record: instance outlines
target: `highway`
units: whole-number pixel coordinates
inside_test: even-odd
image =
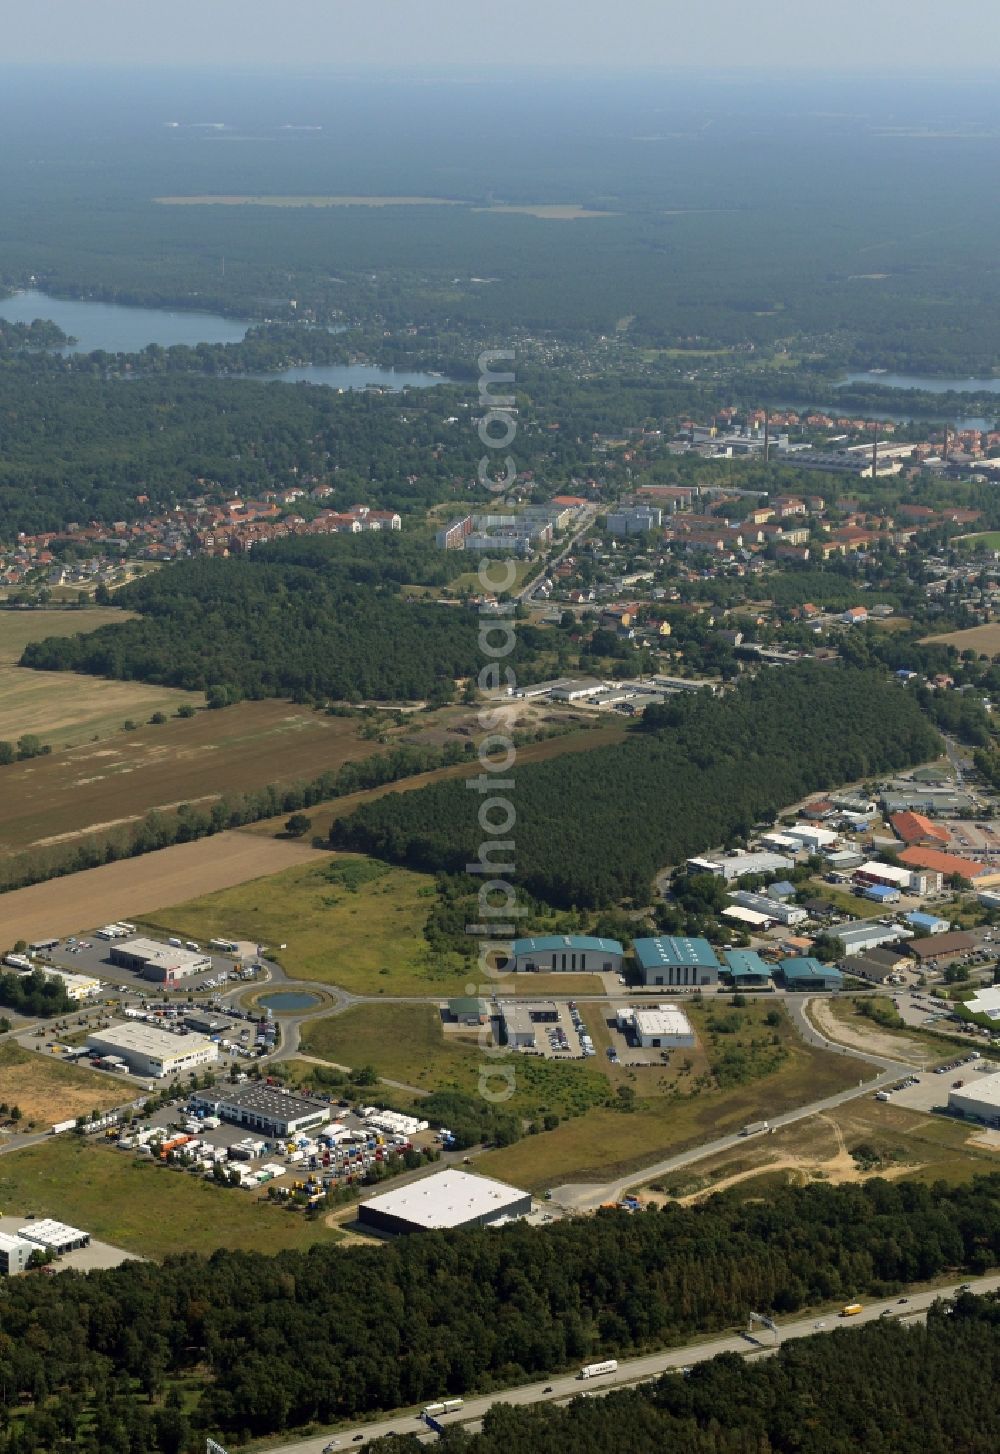
[[[790,1340],[876,1320],[887,1310],[890,1316],[908,1320],[922,1317],[936,1299],[953,1295],[958,1289],[953,1286],[910,1293],[903,1304],[896,1298],[872,1300],[860,1314],[845,1320],[838,1317],[838,1307],[779,1323],[777,1335],[758,1327],[752,1337],[733,1331],[681,1347],[620,1361],[616,1373],[585,1381],[573,1373],[540,1380],[486,1396],[468,1398],[460,1413],[442,1418],[441,1422],[467,1424],[480,1420],[493,1404],[526,1405],[544,1401],[561,1402],[583,1393],[604,1393],[684,1368],[726,1352],[763,1356]],[[391,1433],[419,1433],[425,1427],[411,1410],[369,1423],[338,1427],[320,1435],[269,1448],[268,1454],[319,1454],[336,1438],[338,1448],[349,1449]],[[976,1293],[1000,1291],[1000,1275],[970,1280],[968,1286]]]

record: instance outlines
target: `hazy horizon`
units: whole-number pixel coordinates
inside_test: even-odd
[[[948,14],[948,33],[964,40],[952,50],[954,70],[947,73],[949,52],[942,46],[940,6],[930,0],[842,0],[834,14],[825,0],[800,0],[790,25],[787,0],[758,0],[750,23],[741,0],[705,0],[696,14],[656,0],[580,0],[571,8],[529,0],[508,0],[502,9],[488,15],[469,7],[465,0],[427,0],[408,9],[398,0],[290,0],[175,0],[169,5],[136,5],[133,0],[36,0],[32,7],[10,8],[4,23],[5,64],[251,67],[288,70],[307,68],[485,68],[534,65],[638,71],[665,69],[797,69],[823,73],[908,72],[924,68],[940,76],[965,74],[970,46],[978,57],[1000,52],[1000,12],[992,0],[955,0]]]

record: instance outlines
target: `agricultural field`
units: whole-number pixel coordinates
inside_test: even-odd
[[[218,1249],[269,1251],[306,1248],[316,1242],[338,1240],[339,1234],[321,1221],[307,1222],[302,1215],[271,1205],[253,1193],[214,1185],[189,1173],[168,1169],[105,1145],[68,1134],[0,1158],[0,1203],[7,1212],[51,1217],[85,1229],[95,1237],[142,1256],[158,1259],[168,1255],[190,1251],[207,1255]]]
[[[972,650],[979,654],[985,654],[991,657],[1000,651],[1000,621],[988,624],[931,636],[922,639],[922,643],[953,645],[959,651]],[[1000,531],[994,537],[997,543],[996,548],[1000,548]]]
[[[82,634],[129,618],[128,613],[108,608],[89,608],[82,610],[0,610],[0,740],[15,740],[26,733],[37,735],[55,748],[106,738],[118,732],[127,718],[144,721],[155,712],[173,713],[181,703],[201,704],[201,696],[176,689],[21,668],[17,664],[26,644],[49,636]]]
[[[329,853],[312,863],[149,914],[136,913],[147,929],[204,942],[213,937],[245,939],[271,946],[288,945],[275,955],[290,978],[332,984],[357,993],[397,995],[462,994],[469,979],[469,963],[456,954],[432,954],[422,933],[436,893],[432,878],[352,854]],[[251,834],[240,834],[248,842],[261,842]]]
[[[21,938],[29,941],[67,934],[119,919],[148,914],[203,893],[247,883],[286,868],[323,859],[325,855],[300,842],[261,839],[245,833],[228,832],[187,844],[173,846],[143,857],[128,859],[0,895],[0,948],[5,948]]]
[[[776,1178],[802,1185],[814,1180],[832,1183],[861,1181],[872,1176],[931,1181],[939,1179],[959,1182],[1000,1168],[1000,1147],[991,1150],[983,1141],[981,1131],[966,1124],[862,1096],[842,1106],[777,1130],[773,1135],[750,1138],[745,1145],[658,1179],[643,1194],[696,1200],[715,1191],[741,1186],[750,1194],[764,1195],[766,1184]]]
[[[397,207],[469,207],[469,203],[461,199],[428,196],[386,195],[382,196],[202,194],[154,197],[153,201],[160,205],[177,206],[257,206],[287,209],[306,208],[362,207],[376,210]],[[530,205],[500,204],[471,208],[475,213],[520,214],[543,220],[563,221],[616,215],[609,212],[593,210],[574,204],[543,204]]]
[[[128,1097],[121,1086],[110,1077],[61,1062],[59,1056],[28,1051],[11,1040],[0,1046],[0,1102],[19,1107],[23,1115],[17,1130],[46,1129],[56,1122],[88,1114],[94,1110],[103,1111],[122,1104]]]
[[[45,846],[134,821],[153,809],[170,809],[182,803],[213,803],[223,792],[256,789],[270,782],[287,784],[386,749],[361,738],[355,720],[325,716],[284,701],[251,701],[214,711],[204,710],[187,719],[171,718],[159,725],[144,725],[108,738],[1,768],[4,811],[0,829],[0,851],[11,852],[36,845]],[[91,678],[63,677],[76,693],[87,694]]]
[[[720,1005],[691,1010],[691,1018],[702,1040],[694,1051],[673,1051],[670,1067],[617,1068],[614,1106],[592,1108],[584,1117],[564,1122],[554,1130],[489,1153],[476,1161],[478,1170],[536,1191],[567,1181],[596,1182],[641,1172],[642,1165],[733,1131],[749,1121],[770,1117],[858,1084],[858,1064],[834,1053],[815,1049],[802,1043],[783,1008],[778,1026],[768,1028],[783,1053],[775,1069],[766,1070],[764,1035],[756,1017],[774,1007],[765,1004],[740,1011],[745,1018],[739,1032],[706,1033],[710,1019],[732,1013],[723,1000]],[[622,1086],[634,1091],[631,1111],[620,1103]],[[747,1056],[741,1072],[731,1057],[736,1048]],[[732,1080],[742,1072],[747,1079]]]

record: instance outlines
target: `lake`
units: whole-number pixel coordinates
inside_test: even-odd
[[[985,392],[1000,394],[1000,378],[948,378],[862,371],[858,372],[848,372],[845,379],[839,382],[837,388],[859,382],[899,389],[918,389],[933,393],[958,392],[962,393]]]
[[[78,342],[61,351],[68,353],[88,352],[99,349],[111,352],[138,352],[152,342],[165,347],[178,344],[241,342],[251,322],[206,313],[150,308],[87,300],[57,299],[37,290],[25,290],[7,298],[0,298],[0,318],[13,322],[29,323],[39,318],[51,320]]]
[[[149,308],[98,301],[55,298],[39,290],[25,290],[0,300],[0,320],[29,323],[39,318],[50,320],[78,341],[59,351],[65,354],[85,353],[100,349],[112,353],[137,353],[153,342],[163,347],[180,344],[192,347],[200,343],[233,343],[242,341],[252,322],[194,311]],[[354,389],[375,386],[391,390],[431,387],[448,381],[433,374],[394,370],[361,363],[355,364],[301,366],[247,377],[296,383],[303,382],[339,389]]]

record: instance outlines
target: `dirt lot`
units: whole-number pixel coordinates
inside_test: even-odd
[[[112,864],[0,896],[0,948],[20,939],[33,940],[62,935],[131,915],[146,914],[222,888],[226,888],[322,857],[321,853],[301,843],[261,838],[242,832],[228,832],[193,843],[174,846],[143,857]]]
[[[122,1104],[128,1097],[127,1091],[105,1076],[62,1063],[58,1056],[29,1052],[10,1041],[0,1047],[0,1102],[18,1106],[23,1114],[17,1129],[26,1129],[32,1121],[40,1127],[47,1127],[57,1122]]]
[[[223,791],[257,788],[269,782],[288,783],[387,750],[380,745],[360,738],[356,721],[330,717],[288,703],[274,700],[249,702],[127,732],[118,731],[114,737],[4,767],[2,771],[3,812],[0,827],[0,851],[12,852],[33,845],[45,845],[140,818],[151,809],[214,801]],[[91,679],[64,678],[78,695],[90,691]]]
[[[810,1002],[808,1013],[819,1031],[833,1041],[850,1047],[921,1067],[937,1063],[947,1055],[947,1045],[939,1050],[899,1033],[883,1031],[873,1021],[870,1028],[848,1023],[838,1015],[832,1003],[817,997]]]

